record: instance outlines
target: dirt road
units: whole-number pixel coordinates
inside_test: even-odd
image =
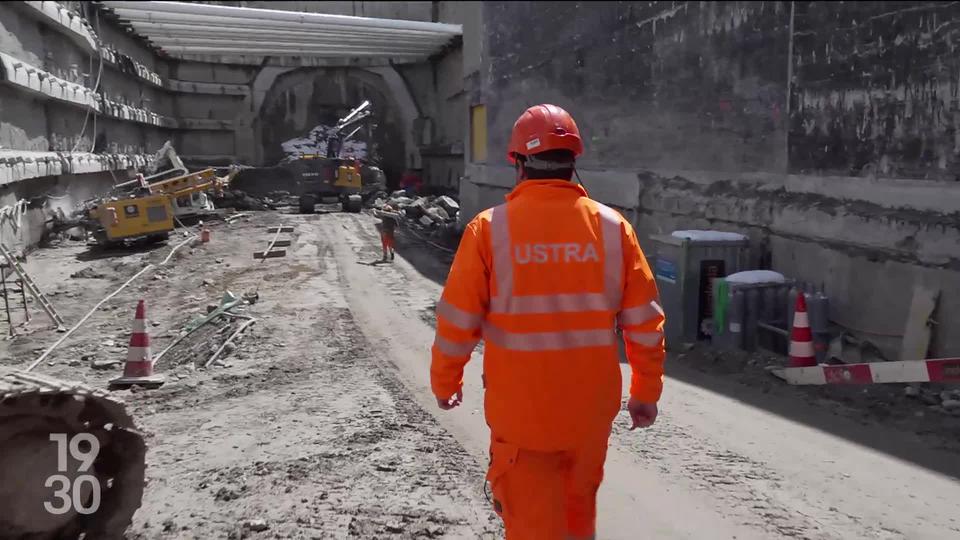
[[[465,406],[448,413],[438,411],[428,391],[429,347],[432,341],[432,314],[448,261],[408,239],[400,238],[396,263],[374,265],[380,250],[372,219],[365,215],[255,213],[250,221],[214,225],[212,243],[178,255],[174,265],[147,277],[117,297],[39,371],[102,386],[120,370],[91,370],[89,361],[122,358],[137,298],[147,298],[155,352],[173,340],[180,328],[228,289],[238,294],[259,289],[259,301],[245,311],[259,320],[222,366],[197,371],[191,365],[206,358],[233,326],[211,327],[163,359],[157,368],[169,378],[162,390],[121,393],[149,437],[148,478],[145,500],[128,535],[132,538],[496,538],[501,530],[481,491],[487,432],[482,416],[479,354],[468,367]],[[761,388],[699,370],[688,361],[673,361],[657,427],[641,433],[625,431],[625,418],[616,426],[601,496],[600,539],[719,539],[824,538],[942,539],[960,536],[960,490],[957,453],[931,447],[929,438],[840,412],[781,386]],[[40,251],[27,265],[44,289],[68,291],[52,297],[69,323],[149,261],[165,258],[168,249],[92,260],[85,246],[75,245]],[[36,319],[33,333],[0,345],[4,364],[25,364],[57,336]],[[296,227],[286,257],[255,263],[251,252],[264,249],[269,239],[264,227],[283,223]],[[96,278],[69,278],[80,269]]]

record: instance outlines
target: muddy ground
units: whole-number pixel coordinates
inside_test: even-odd
[[[452,415],[439,416],[425,387],[433,309],[451,257],[401,233],[397,263],[379,264],[379,243],[371,216],[327,212],[306,216],[285,211],[252,213],[232,224],[212,222],[212,242],[179,250],[170,264],[147,273],[103,307],[37,370],[41,373],[103,387],[123,369],[103,364],[124,359],[136,302],[145,298],[154,353],[161,351],[226,292],[257,293],[259,300],[241,311],[257,320],[217,366],[202,366],[241,321],[219,320],[186,339],[157,363],[168,382],[156,391],[118,391],[145,432],[149,446],[146,496],[127,536],[134,538],[495,538],[502,531],[483,494],[484,434],[479,391],[471,371],[466,406]],[[662,418],[655,429],[638,435],[616,425],[602,498],[600,538],[936,538],[960,533],[951,509],[957,499],[956,462],[960,418],[905,394],[902,385],[865,388],[791,388],[772,378],[762,368],[776,359],[696,348],[671,357]],[[146,251],[102,252],[69,240],[31,254],[27,267],[69,324],[145,265],[163,260],[182,236]],[[15,338],[0,343],[0,365],[24,367],[59,337],[34,306],[34,321]],[[271,239],[267,226],[293,225],[285,257],[258,261],[252,259]],[[905,506],[896,493],[914,491],[926,505]],[[830,480],[841,473],[851,477],[847,488]],[[649,523],[651,529],[637,537],[637,523]],[[921,487],[906,480],[930,474]],[[885,517],[894,507],[904,516]],[[883,466],[882,476],[866,470]]]
[[[161,390],[119,392],[146,433],[150,449],[146,498],[130,532],[130,538],[221,538],[257,535],[296,538],[386,538],[493,537],[498,527],[487,508],[481,489],[482,469],[465,457],[464,449],[412,400],[395,372],[358,328],[345,299],[342,273],[353,270],[338,263],[320,229],[301,226],[327,218],[261,213],[232,224],[214,223],[211,243],[181,250],[172,264],[146,274],[106,305],[39,368],[38,372],[103,387],[121,372],[120,364],[107,370],[91,368],[94,361],[124,360],[136,302],[145,298],[154,353],[164,349],[191,320],[206,314],[208,304],[217,304],[224,292],[259,292],[259,302],[241,311],[258,319],[221,366],[199,369],[239,323],[221,320],[204,327],[163,356],[156,368],[168,378]],[[119,252],[104,256],[79,243],[67,243],[31,254],[28,267],[67,322],[73,321],[148,262],[157,263],[168,255],[171,246],[157,246],[147,253]],[[24,365],[59,337],[31,303],[34,321],[6,344],[3,365]],[[282,223],[296,226],[286,258],[254,261],[252,253],[265,248],[272,236],[265,227]],[[364,217],[343,215],[330,225],[355,227]],[[264,519],[267,532],[250,531],[243,522]],[[363,261],[375,257],[372,247],[357,255]]]

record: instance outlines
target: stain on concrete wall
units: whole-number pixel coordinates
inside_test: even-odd
[[[618,2],[562,3],[495,2],[484,4],[484,21],[489,39],[489,155],[503,155],[512,123],[527,106],[543,102],[555,103],[573,112],[586,138],[585,163],[623,167],[638,166],[739,171],[784,171],[786,167],[786,92],[789,21],[788,2],[672,2],[626,3]]]
[[[957,100],[960,89],[960,60],[956,54],[960,37],[960,5],[955,2],[797,2],[794,39],[794,83],[790,120],[790,168],[798,172],[821,172],[847,175],[960,180],[960,107]]]
[[[34,19],[27,16],[19,9],[11,3],[0,2],[0,50],[5,52],[36,66],[41,66],[44,58],[44,46],[43,41],[44,37],[41,32],[41,27]]]
[[[484,48],[483,19],[484,2],[476,1],[441,1],[439,5],[438,13],[440,22],[459,24],[463,26],[463,40],[462,53],[463,57],[462,72],[465,75],[478,71],[481,67],[481,60]]]
[[[243,96],[192,94],[179,94],[177,98],[177,116],[181,117],[192,118],[224,120],[233,120],[243,103]]]
[[[220,83],[229,84],[249,84],[255,77],[258,70],[257,66],[243,66],[227,65],[193,62],[175,62],[170,68],[171,78],[188,81]]]
[[[231,156],[235,154],[235,141],[233,132],[227,131],[197,130],[175,132],[174,144],[179,153],[186,155],[198,155]]]
[[[4,92],[0,97],[0,146],[9,149],[18,149],[34,151],[47,151],[49,145],[46,126],[46,113],[39,102],[21,94],[15,94],[11,92]]]

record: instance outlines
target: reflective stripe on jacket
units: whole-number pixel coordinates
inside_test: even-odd
[[[506,203],[481,213],[466,228],[437,308],[437,333],[432,352],[431,380],[434,393],[442,399],[454,395],[461,385],[464,366],[481,337],[485,342],[484,371],[486,389],[485,404],[487,422],[500,437],[526,448],[549,450],[569,448],[584,437],[604,434],[620,408],[621,382],[615,329],[618,319],[623,331],[626,353],[632,369],[631,396],[646,402],[656,402],[661,394],[664,355],[663,316],[655,283],[631,225],[617,212],[588,198],[580,186],[561,180],[527,181],[508,195]]]

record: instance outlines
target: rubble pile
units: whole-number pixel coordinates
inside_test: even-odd
[[[439,243],[453,247],[457,245],[459,236],[457,223],[460,208],[458,201],[449,196],[429,196],[413,198],[408,197],[405,191],[395,191],[388,197],[378,196],[374,201],[373,206],[378,209],[389,204],[394,210],[399,212],[406,218],[408,226],[426,236],[435,238]]]
[[[268,198],[261,199],[253,197],[241,190],[232,189],[224,191],[221,196],[214,196],[213,199],[215,205],[219,208],[232,208],[236,210],[250,210],[259,211],[276,209],[274,202]]]
[[[960,416],[960,390],[956,389],[946,389],[942,388],[938,385],[933,386],[921,385],[909,385],[904,387],[904,392],[905,396],[915,399],[921,402],[931,410],[939,412],[944,412]]]

